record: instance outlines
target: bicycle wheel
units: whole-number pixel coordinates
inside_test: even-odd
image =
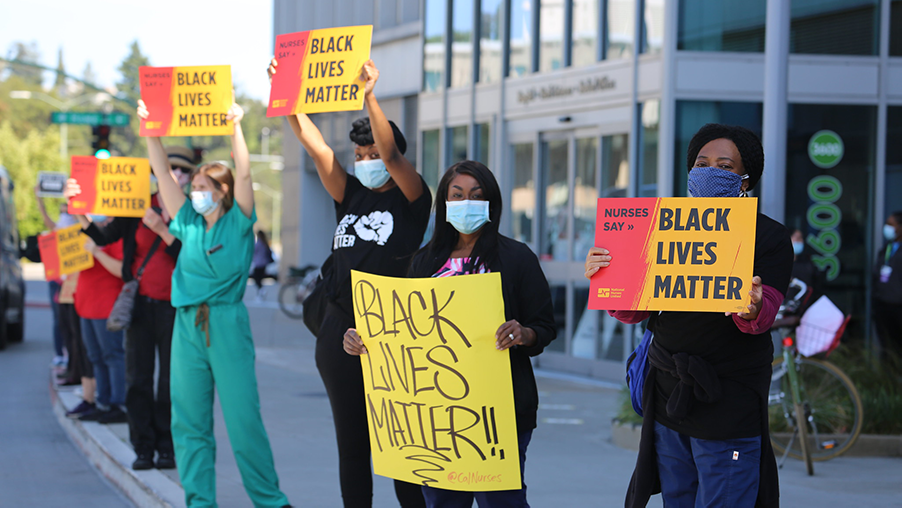
[[[798,358],[795,363],[798,373],[805,428],[812,461],[825,461],[840,455],[848,450],[857,440],[863,424],[863,409],[861,400],[856,388],[847,375],[830,362],[811,358]],[[792,438],[798,432],[799,418],[795,413],[791,390],[782,357],[778,357],[773,363],[773,371],[768,408],[771,440],[776,453],[781,455],[789,447],[789,456],[802,460],[801,444],[798,437]]]
[[[303,306],[302,289],[300,281],[295,280],[282,285],[279,291],[279,307],[287,316],[293,319],[303,319]]]

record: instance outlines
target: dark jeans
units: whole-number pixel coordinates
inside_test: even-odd
[[[59,304],[60,323],[60,327],[69,356],[67,381],[74,382],[78,382],[82,378],[94,378],[93,368],[84,346],[81,331],[80,319],[73,304]]]
[[[56,356],[62,357],[65,344],[60,324],[59,305],[56,298],[61,286],[57,281],[49,281],[48,285],[52,315],[52,327],[54,350]]]
[[[168,301],[152,300],[143,296],[137,296],[132,321],[126,333],[126,373],[127,385],[126,404],[128,415],[130,440],[136,452],[151,453],[155,450],[169,452],[173,450],[170,428],[171,421],[170,387],[170,359],[175,310]],[[155,357],[159,355],[159,370],[155,397],[154,385]]]
[[[342,346],[343,334],[349,327],[353,327],[353,321],[330,310],[323,322],[317,339],[315,355],[316,363],[330,400],[339,454],[340,485],[345,508],[371,507],[373,486],[370,458],[370,448],[364,391],[364,385],[360,359],[345,352]],[[401,508],[426,507],[420,485],[395,480],[395,490]]]
[[[260,267],[254,267],[251,276],[254,281],[256,286],[258,290],[262,288],[262,281],[269,276],[266,273],[266,266],[262,266]]]
[[[761,436],[727,440],[707,440],[690,437],[655,422],[655,449],[664,505],[669,508],[754,507],[756,503],[760,473]]]
[[[125,375],[125,356],[122,331],[114,332],[106,330],[106,319],[87,319],[81,318],[81,322],[83,343],[92,364],[96,382],[96,404],[102,409],[117,406],[122,407],[125,403],[126,382]]]
[[[902,358],[902,305],[892,304],[880,301],[875,299],[873,302],[873,315],[876,331],[881,343],[884,352],[890,352],[894,354],[898,357]]]
[[[526,453],[533,431],[529,431],[518,432],[518,442],[522,488],[517,490],[481,492],[458,491],[448,490],[424,486],[422,489],[428,508],[471,508],[475,499],[479,508],[530,508],[527,499],[527,488],[524,480]]]

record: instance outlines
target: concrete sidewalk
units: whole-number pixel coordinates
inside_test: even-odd
[[[295,506],[341,507],[338,479],[338,461],[329,403],[314,363],[314,340],[301,323],[284,317],[275,303],[277,285],[271,287],[264,301],[255,301],[253,287],[246,297],[257,347],[257,373],[264,420],[271,442],[282,487]],[[526,472],[530,503],[535,507],[615,507],[623,505],[623,498],[635,461],[635,452],[612,445],[610,420],[618,404],[618,390],[596,382],[541,372],[538,381],[541,401],[539,425],[530,444]],[[842,457],[825,463],[816,463],[816,477],[806,477],[802,463],[790,460],[781,473],[782,500],[785,506],[854,507],[902,506],[902,459]],[[83,446],[92,462],[97,463],[90,453],[101,453],[112,459],[107,466],[120,469],[120,476],[138,484],[129,488],[145,493],[138,506],[185,506],[176,471],[131,472],[128,468],[135,455],[128,453],[126,425],[106,426],[76,422],[72,426],[97,445],[94,452]],[[217,402],[215,413],[215,433],[217,440],[217,493],[220,507],[245,507],[251,504],[244,492]],[[376,476],[374,507],[397,507],[391,480]],[[649,506],[661,506],[660,496],[655,496]],[[60,397],[60,404],[66,403],[66,395]]]

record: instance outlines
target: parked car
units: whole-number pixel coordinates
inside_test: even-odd
[[[25,288],[20,261],[21,254],[13,193],[14,185],[6,169],[0,165],[0,350],[4,349],[7,343],[20,342],[24,337],[24,318]]]

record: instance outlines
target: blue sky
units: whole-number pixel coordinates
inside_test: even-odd
[[[119,80],[117,68],[128,53],[130,43],[137,39],[142,51],[154,66],[199,65],[231,65],[234,85],[240,90],[263,101],[268,99],[269,87],[265,69],[272,52],[272,2],[264,0],[218,0],[214,3],[189,0],[159,0],[139,2],[131,0],[52,0],[48,1],[36,0],[21,1],[3,0],[0,9],[0,54],[7,58],[13,42],[36,42],[41,55],[40,64],[56,67],[58,48],[63,47],[63,60],[68,74],[81,77],[89,60],[99,85],[105,88]],[[48,72],[44,80],[52,79]]]

